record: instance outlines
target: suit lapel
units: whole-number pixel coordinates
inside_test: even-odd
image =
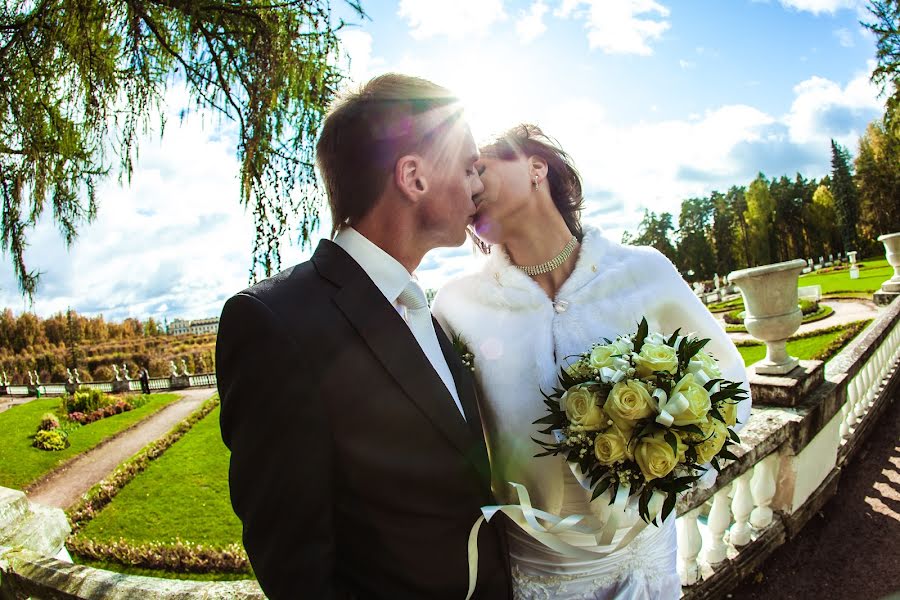
[[[457,409],[452,397],[420,347],[406,323],[356,262],[333,242],[322,240],[312,259],[319,273],[342,288],[334,295],[334,301],[378,359],[410,399],[448,439],[481,472],[479,444],[483,443],[480,436],[474,436]]]

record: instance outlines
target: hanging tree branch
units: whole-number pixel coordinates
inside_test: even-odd
[[[336,65],[340,50],[337,33],[344,24],[333,17],[329,0],[258,1],[250,0],[43,0],[39,2],[12,1],[0,6],[0,204],[0,244],[10,256],[22,293],[32,298],[40,275],[26,266],[27,239],[49,201],[53,218],[68,245],[76,239],[80,227],[96,218],[96,185],[112,171],[129,180],[138,154],[138,134],[149,131],[167,87],[179,79],[186,86],[195,106],[213,111],[237,124],[240,167],[239,202],[253,211],[256,233],[250,269],[251,279],[270,274],[280,266],[279,239],[294,226],[305,244],[318,222],[320,196],[314,172],[314,143],[321,121],[343,75]],[[345,2],[358,17],[366,18],[358,1]]]

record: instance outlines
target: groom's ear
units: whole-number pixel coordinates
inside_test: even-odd
[[[409,200],[418,203],[428,188],[428,184],[425,175],[424,162],[421,156],[413,154],[402,156],[396,161],[394,175],[395,183],[402,194]]]

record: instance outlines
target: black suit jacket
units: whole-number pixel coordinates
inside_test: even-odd
[[[333,242],[321,241],[313,257],[230,298],[220,320],[216,352],[223,439],[232,452],[230,467],[231,504],[243,523],[243,541],[260,584],[269,598],[464,598],[468,583],[467,537],[482,505],[492,504],[488,461],[472,381],[440,327],[435,327],[468,420],[463,420],[452,398],[399,314],[355,261]],[[509,567],[502,524],[492,522],[482,527],[480,537],[477,598],[510,598]]]

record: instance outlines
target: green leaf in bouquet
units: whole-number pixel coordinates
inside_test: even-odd
[[[731,460],[738,460],[738,457],[733,454],[727,449],[724,448],[718,453],[717,458],[721,458]]]
[[[612,482],[610,478],[601,479],[594,488],[592,493],[591,502],[595,500],[607,490],[610,486]]]
[[[682,328],[677,328],[666,342],[666,346],[667,345],[674,347],[674,343],[675,343],[680,333],[681,329]]]
[[[735,442],[735,443],[740,444],[741,442],[740,438],[737,433],[733,429],[729,428],[727,429],[729,437],[729,438]]]
[[[692,424],[686,425],[672,425],[671,429],[688,433],[702,435],[702,429],[698,425]]]
[[[695,446],[689,443],[688,448],[686,451],[685,456],[686,460],[695,463],[697,459],[697,455]]]
[[[673,452],[677,456],[678,454],[678,440],[676,435],[671,431],[666,431],[664,435],[664,439],[670,446]]]
[[[615,501],[615,498],[617,494],[619,486],[619,481],[610,479],[610,497],[608,505],[612,505]]]
[[[536,420],[531,423],[533,424],[552,424],[554,425],[559,423],[559,418],[558,413],[552,413],[554,414],[547,415]]]
[[[639,324],[637,332],[634,339],[634,352],[639,353],[649,332],[649,326],[645,317],[644,317]]]
[[[639,501],[639,513],[641,517],[645,522],[650,523],[651,521],[649,513],[649,502],[655,488],[650,484],[646,484],[641,493]]]
[[[714,406],[710,409],[709,413],[712,417],[721,422],[725,423],[725,419],[721,413],[718,409],[719,408]]]
[[[674,509],[676,504],[676,493],[668,493],[662,507],[661,516],[661,521],[664,522],[668,517]]]
[[[711,379],[704,384],[703,387],[707,390],[705,391],[710,392],[715,384],[718,382],[723,382],[726,380],[719,378],[714,378],[716,379]]]

